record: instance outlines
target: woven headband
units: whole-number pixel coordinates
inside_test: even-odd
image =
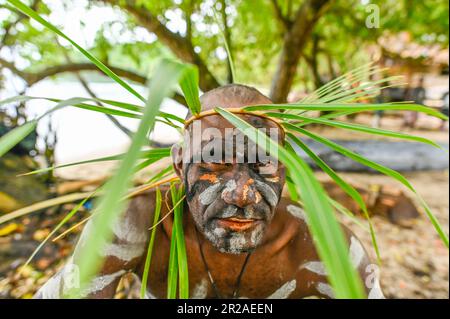
[[[284,128],[279,120],[268,116],[261,112],[253,111],[252,112],[246,111],[240,108],[227,108],[226,110],[231,113],[236,114],[248,115],[255,116],[265,119],[266,119],[274,123],[278,126],[280,130],[283,134],[283,141],[285,136],[285,132]],[[185,121],[184,127],[185,131],[191,123],[192,124],[193,121],[198,120],[205,117],[213,115],[221,115],[213,109],[209,110],[207,110],[200,113],[191,117]]]

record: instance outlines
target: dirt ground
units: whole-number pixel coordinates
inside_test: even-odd
[[[400,227],[379,216],[373,216],[372,220],[377,237],[381,258],[381,285],[387,298],[449,298],[449,252],[440,239],[426,215],[421,210],[421,216],[416,221],[411,228]],[[419,172],[404,174],[416,188],[418,192],[428,204],[448,235],[449,228],[449,177],[448,170],[444,171]],[[367,174],[347,173],[341,175],[348,181],[363,184],[375,184],[392,185],[398,187],[398,183],[385,176]],[[341,220],[355,232],[375,261],[375,255],[371,241],[370,234],[354,223],[345,218]]]

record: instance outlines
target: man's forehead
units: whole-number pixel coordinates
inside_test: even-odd
[[[212,128],[219,130],[223,135],[228,134],[233,130],[235,135],[240,131],[236,129],[234,125],[218,114],[212,114],[193,121],[188,128],[191,134],[194,133],[198,134],[199,133],[210,132]],[[234,114],[240,117],[248,123],[254,127],[259,129],[276,130],[281,131],[279,126],[273,121],[260,116],[248,114]],[[194,125],[198,130],[193,130]]]
[[[255,89],[241,85],[232,85],[223,87],[207,92],[200,97],[201,107],[202,105],[202,111],[210,110],[216,107],[231,108],[239,108],[251,105],[262,104],[270,104],[273,102],[268,98]]]

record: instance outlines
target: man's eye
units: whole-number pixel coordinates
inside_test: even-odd
[[[209,162],[211,163],[202,163],[201,166],[204,169],[209,171],[213,171],[224,170],[228,169],[233,165],[230,163],[215,163]]]
[[[272,174],[276,173],[277,169],[277,165],[276,167],[275,163],[268,161],[270,162],[258,162],[253,165],[254,170],[258,172],[260,174]]]

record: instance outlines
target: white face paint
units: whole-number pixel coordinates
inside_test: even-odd
[[[202,205],[208,205],[210,204],[218,197],[219,193],[218,193],[222,185],[221,183],[217,183],[215,184],[210,186],[199,195],[199,199]]]
[[[232,253],[241,253],[244,248],[245,248],[246,244],[246,240],[244,235],[239,233],[233,233],[230,242],[229,252]]]
[[[306,214],[303,209],[297,206],[293,205],[288,205],[287,207],[287,211],[293,216],[305,222],[305,223],[307,222],[307,218]]]
[[[316,261],[311,261],[301,265],[299,268],[299,270],[303,269],[307,269],[307,270],[322,276],[326,276],[327,274],[326,270],[322,262]]]
[[[286,299],[295,291],[296,287],[296,281],[294,278],[294,280],[287,282],[284,284],[272,294],[271,295],[266,298],[268,299]]]
[[[333,290],[331,286],[330,285],[325,283],[319,282],[316,286],[318,292],[319,292],[324,295],[329,297],[330,298],[335,298],[335,295]]]
[[[252,231],[251,236],[251,243],[255,246],[260,242],[264,234],[263,230],[263,226],[261,225],[259,225]]]
[[[362,260],[364,256],[365,255],[364,250],[360,242],[356,238],[352,236],[351,238],[350,251],[350,257],[353,264],[356,269],[359,267]]]
[[[273,208],[278,204],[279,198],[277,194],[275,192],[272,187],[265,183],[258,180],[255,180],[255,184],[258,191],[263,195],[265,199],[270,205]]]
[[[235,190],[237,186],[237,184],[235,180],[229,180],[225,185],[225,187],[222,193],[223,194],[227,192],[231,192]]]
[[[191,295],[191,298],[194,299],[204,299],[207,297],[208,289],[208,280],[205,278],[203,278],[195,287]]]

